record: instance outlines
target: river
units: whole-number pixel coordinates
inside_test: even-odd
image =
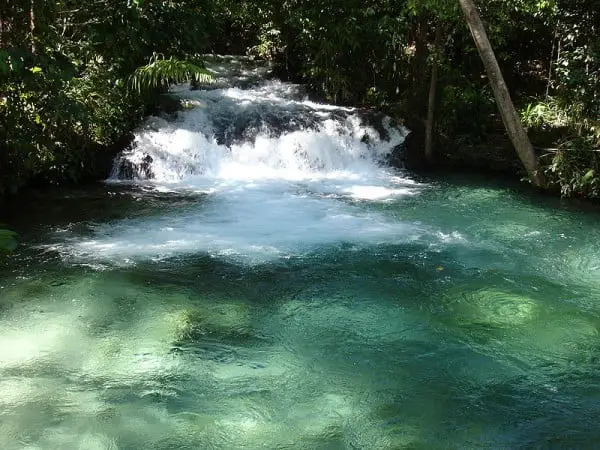
[[[21,246],[14,255],[0,263],[0,449],[212,449],[589,448],[600,443],[600,239],[599,214],[535,195],[498,181],[472,177],[421,178],[389,166],[388,157],[399,150],[408,131],[384,116],[312,102],[304,97],[301,87],[266,78],[266,68],[238,58],[215,58],[211,63],[217,82],[198,91],[176,86],[172,94],[184,99],[187,108],[173,117],[151,118],[137,131],[135,147],[120,156],[107,182],[94,186],[31,194],[10,207],[6,221],[20,233]]]

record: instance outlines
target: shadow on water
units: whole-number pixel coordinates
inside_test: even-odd
[[[129,219],[149,218],[171,212],[181,212],[191,208],[197,208],[207,196],[203,192],[174,192],[157,189],[153,184],[135,185],[124,183],[109,184],[99,183],[96,185],[80,187],[52,188],[42,191],[32,190],[7,199],[0,212],[0,221],[7,224],[21,235],[23,242],[37,242],[36,238],[44,235],[50,227],[56,230],[78,230],[85,231],[89,225]]]

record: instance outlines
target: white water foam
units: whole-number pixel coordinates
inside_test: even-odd
[[[194,91],[179,85],[173,92],[192,108],[179,112],[175,119],[151,117],[137,133],[134,146],[116,161],[110,182],[132,182],[150,184],[158,189],[209,194],[200,198],[197,206],[163,216],[92,225],[92,236],[72,236],[56,247],[76,257],[125,264],[141,259],[160,259],[180,254],[201,253],[259,261],[307,252],[321,246],[341,243],[368,244],[403,242],[415,238],[419,234],[415,227],[397,221],[368,207],[372,202],[391,201],[396,198],[417,193],[419,189],[417,183],[388,167],[386,160],[403,142],[408,131],[384,116],[377,117],[376,127],[369,125],[360,113],[353,109],[320,104],[302,98],[298,86],[274,80],[249,88],[230,87]]]
[[[296,100],[297,90],[296,86],[276,81],[270,81],[256,88],[243,90],[238,88],[219,89],[202,91],[178,91],[178,96],[186,100],[194,108],[179,114],[174,122],[151,116],[137,134],[133,149],[124,153],[113,169],[111,180],[123,179],[123,164],[135,167],[133,179],[150,179],[159,183],[175,183],[192,179],[199,176],[224,180],[271,179],[300,180],[327,177],[339,172],[372,176],[380,172],[380,164],[402,143],[408,131],[401,127],[393,126],[389,117],[384,117],[380,126],[387,135],[383,139],[375,128],[365,124],[352,109],[319,104],[306,100]],[[138,169],[147,160],[150,172]]]
[[[126,220],[94,226],[94,238],[81,239],[75,238],[70,250],[79,257],[85,259],[89,258],[128,264],[139,258],[166,258],[179,254],[207,252],[214,256],[243,258],[259,262],[277,257],[294,255],[314,249],[320,245],[347,242],[358,244],[404,242],[417,236],[417,230],[411,226],[390,221],[380,214],[366,212],[357,206],[348,205],[333,198],[322,198],[283,191],[287,186],[278,183],[257,185],[245,184],[231,190],[214,194],[213,201],[183,213],[147,219]]]

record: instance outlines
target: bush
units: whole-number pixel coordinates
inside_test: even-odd
[[[522,113],[523,123],[529,127],[532,134],[544,142],[544,135],[549,135],[555,142],[555,147],[547,150],[542,159],[548,181],[559,189],[563,197],[575,197],[600,198],[600,128],[597,123],[586,117],[586,106],[581,102],[568,103],[559,98],[549,97],[542,101],[528,105]]]

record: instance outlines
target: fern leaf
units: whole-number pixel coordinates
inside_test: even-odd
[[[147,65],[138,68],[130,78],[131,87],[139,92],[144,89],[160,87],[168,87],[168,84],[188,82],[193,80],[198,82],[205,83],[212,81],[214,76],[206,69],[189,61],[181,60],[172,57],[168,59],[159,58],[155,55]]]

